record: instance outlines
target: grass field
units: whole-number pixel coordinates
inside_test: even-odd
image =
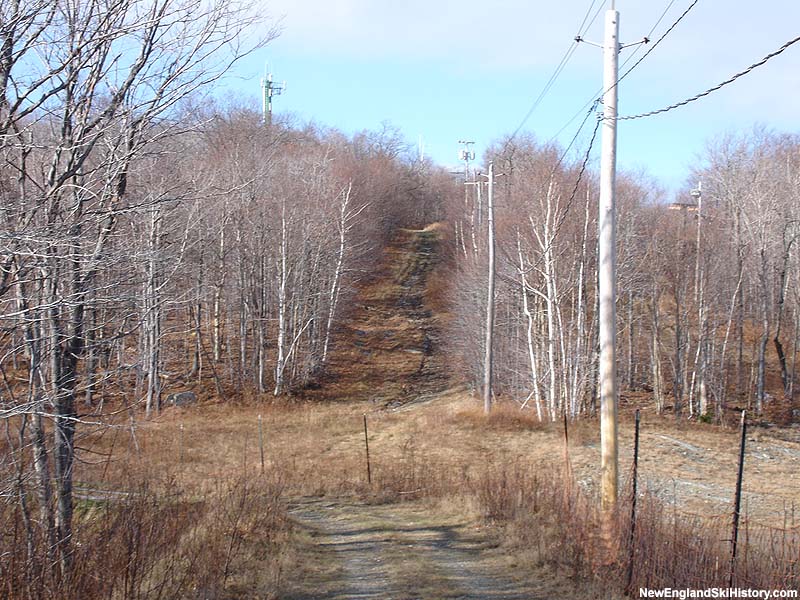
[[[590,418],[568,424],[569,444],[565,444],[563,423],[542,423],[513,403],[498,403],[487,418],[478,399],[451,383],[438,343],[442,325],[426,299],[425,277],[436,264],[436,234],[408,231],[387,252],[387,272],[364,286],[324,384],[299,398],[226,398],[203,393],[197,406],[167,408],[151,420],[131,421],[127,411],[108,418],[113,426],[82,427],[76,475],[78,561],[81,566],[63,596],[79,589],[85,598],[422,598],[621,598],[629,563],[633,558],[632,584],[706,585],[727,583],[730,532],[739,440],[737,431],[704,424],[678,422],[644,409],[641,430],[639,515],[633,545],[629,545],[633,426],[630,410],[624,409],[620,432],[622,495],[612,540],[601,529],[596,499],[599,474],[599,422]],[[749,434],[745,466],[743,536],[736,582],[752,586],[797,586],[800,569],[800,519],[793,504],[800,495],[800,445],[782,432],[759,428]],[[366,417],[370,460],[367,466],[364,423]],[[9,531],[15,515],[2,514]]]
[[[625,552],[610,558],[596,528],[595,502],[599,472],[599,422],[590,418],[568,424],[569,444],[565,447],[563,423],[541,423],[512,403],[498,403],[490,417],[484,416],[480,402],[461,388],[448,388],[444,357],[435,350],[441,327],[436,313],[425,307],[425,275],[435,264],[435,236],[427,232],[404,232],[400,247],[389,248],[387,273],[365,284],[325,384],[298,399],[234,401],[222,397],[188,408],[170,408],[151,421],[99,430],[81,443],[94,453],[111,458],[81,465],[78,478],[87,488],[123,490],[144,480],[161,495],[177,494],[182,503],[201,500],[220,509],[208,511],[207,518],[224,524],[208,526],[229,548],[231,574],[224,576],[223,597],[249,597],[247,590],[262,589],[264,594],[297,598],[414,597],[413,586],[426,591],[424,598],[447,597],[451,589],[465,597],[486,597],[487,587],[507,588],[498,598],[549,596],[548,589],[583,589],[588,596],[620,594],[617,574],[624,568]],[[677,538],[658,555],[678,565],[669,577],[686,576],[691,569],[712,569],[694,576],[724,579],[727,567],[718,566],[727,551],[735,486],[739,432],[710,425],[680,422],[643,410],[639,472],[641,502],[651,538],[683,527],[688,540],[698,531],[709,533],[707,541],[686,542],[704,554],[693,559]],[[762,428],[748,434],[743,503],[751,544],[777,544],[774,531],[782,531],[782,551],[796,582],[797,521],[793,504],[800,495],[800,444]],[[250,510],[226,504],[231,489],[254,496],[240,499],[240,506],[261,502],[274,517],[262,540],[246,523]],[[621,471],[627,479],[632,464],[633,426],[630,410],[624,407],[620,431]],[[370,463],[368,476],[364,432],[365,415],[368,428]],[[623,513],[630,504],[628,481],[623,483]],[[394,526],[401,521],[412,525],[405,533]],[[437,537],[443,530],[451,526],[450,539]],[[641,551],[655,552],[643,537]],[[709,568],[708,555],[717,552],[716,563]],[[434,351],[427,351],[425,339],[433,340]],[[359,591],[356,581],[373,582]],[[620,528],[625,529],[627,516],[620,515]],[[368,561],[380,556],[380,569]],[[474,581],[462,574],[475,570]],[[413,547],[422,554],[412,561]],[[250,579],[257,571],[264,581]]]

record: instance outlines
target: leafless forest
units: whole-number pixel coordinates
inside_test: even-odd
[[[484,159],[494,161],[497,245],[494,399],[499,422],[459,409],[456,417],[426,417],[425,427],[399,430],[400,454],[374,452],[376,481],[361,481],[360,414],[459,392],[465,404],[476,403],[483,379],[488,207],[483,185],[463,185],[465,177],[419,159],[392,125],[353,135],[279,118],[267,126],[257,108],[224,94],[226,71],[278,35],[248,5],[223,0],[5,0],[0,2],[0,595],[11,598],[194,598],[278,597],[291,567],[270,558],[271,581],[248,584],[240,575],[261,547],[262,555],[290,554],[285,499],[317,494],[380,493],[414,501],[470,491],[482,515],[497,523],[544,513],[548,519],[571,516],[541,535],[574,536],[576,530],[591,551],[580,559],[581,539],[569,538],[575,576],[593,572],[591,489],[580,491],[560,475],[544,485],[520,466],[528,451],[511,446],[488,459],[453,446],[451,457],[430,447],[431,437],[537,431],[559,459],[563,443],[554,435],[564,416],[589,441],[597,427],[597,167],[583,151],[543,145],[533,135],[497,140]],[[703,182],[700,195],[687,190],[671,203],[645,174],[620,174],[618,177],[619,362],[623,406],[643,409],[657,426],[683,430],[707,426],[711,437],[736,424],[744,408],[753,424],[795,437],[800,407],[794,399],[800,334],[800,137],[757,128],[712,139],[687,181]],[[775,571],[762,571],[754,548],[750,583],[798,583],[797,525],[783,521],[782,555]],[[680,574],[702,568],[726,578],[715,549],[697,542],[698,555],[676,545],[668,548],[686,560]],[[657,498],[643,526],[657,541],[669,536]],[[250,482],[259,471],[255,414],[270,432],[265,468],[262,430],[259,484]],[[216,437],[215,426],[242,432],[244,448]],[[319,519],[316,504],[300,509],[305,519]],[[483,181],[479,166],[466,173],[466,183]],[[636,552],[660,552],[644,538]],[[531,533],[519,534],[519,544],[532,547]]]
[[[618,303],[619,369],[624,391],[648,391],[659,413],[671,409],[677,417],[721,421],[729,407],[754,409],[757,414],[773,409],[789,420],[796,372],[798,283],[796,195],[799,141],[796,136],[757,129],[711,141],[707,153],[688,179],[702,182],[702,198],[685,193],[669,205],[646,177],[624,174],[618,186],[619,292]],[[596,187],[591,170],[581,178],[582,160],[564,160],[561,148],[543,147],[532,140],[499,143],[490,156],[506,175],[498,181],[497,232],[501,257],[498,293],[497,392],[507,394],[534,408],[540,419],[557,419],[563,412],[573,417],[594,412],[596,345]],[[453,313],[459,325],[451,336],[475,382],[482,369],[479,350],[482,321],[476,311],[485,288],[485,231],[479,197],[468,194],[466,212],[450,213],[460,274],[452,282]]]

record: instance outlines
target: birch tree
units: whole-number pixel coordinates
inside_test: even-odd
[[[153,2],[126,0],[117,2],[49,0],[29,3],[9,2],[2,5],[0,80],[0,147],[6,167],[16,174],[17,187],[5,191],[2,312],[28,331],[25,346],[29,369],[28,413],[32,415],[30,437],[34,450],[43,525],[62,578],[71,572],[72,488],[76,425],[80,419],[75,402],[82,371],[78,367],[86,349],[87,316],[94,308],[96,284],[115,260],[108,252],[123,216],[139,209],[128,197],[132,165],[147,145],[176,131],[170,116],[181,100],[212,83],[249,48],[241,45],[238,34],[256,21],[248,7],[240,4],[168,0]],[[42,418],[53,418],[53,443],[47,444]],[[55,508],[50,501],[53,483]]]

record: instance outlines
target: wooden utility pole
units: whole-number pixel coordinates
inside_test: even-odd
[[[488,228],[488,288],[485,342],[484,377],[484,410],[487,415],[491,412],[492,396],[493,352],[493,334],[495,299],[495,250],[493,204],[494,174],[493,163],[489,162],[487,214]]]
[[[466,140],[459,140],[458,143],[464,146],[459,154],[460,160],[464,161],[465,206],[465,211],[468,210],[474,217],[474,209],[470,208],[469,191],[469,185],[481,186],[480,181],[470,181],[470,161],[475,159],[475,152],[470,147],[474,145],[474,141]],[[477,254],[476,235],[474,218],[470,219],[471,238],[474,253]],[[461,240],[465,256],[467,256],[465,237],[462,224]]]
[[[610,9],[606,12],[604,49],[604,81],[600,187],[598,234],[599,254],[598,258],[599,330],[600,353],[599,362],[601,439],[601,505],[604,512],[609,512],[615,508],[618,494],[618,434],[617,411],[616,336],[616,233],[615,190],[618,70],[619,40],[619,12],[615,10],[613,0]]]

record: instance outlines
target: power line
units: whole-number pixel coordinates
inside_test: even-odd
[[[634,65],[618,78],[614,85],[618,85],[621,80],[625,77],[644,60],[683,19],[700,0],[694,0],[692,3],[680,16]],[[606,92],[602,87],[587,101],[581,107],[558,131],[549,141],[548,144],[560,136],[563,131],[579,117],[587,107],[596,102]],[[671,0],[651,29],[647,37],[650,37],[674,4],[676,0]],[[633,53],[623,62],[622,67],[630,61],[643,46],[637,46]]]
[[[671,0],[664,10],[659,18],[648,33],[648,37],[652,36],[655,30],[664,18],[674,4],[676,0]],[[630,56],[629,58],[628,60],[630,60]]]
[[[561,210],[560,208],[560,214],[554,226],[552,235],[543,249],[538,260],[530,265],[534,268],[543,261],[546,253],[551,248],[563,225],[569,213],[569,211],[575,199],[584,175],[587,169],[590,157],[602,119],[598,116],[590,140],[582,161],[580,169],[571,193],[570,197]],[[551,171],[551,177],[553,175],[566,154],[565,153]],[[586,118],[582,123],[578,133],[579,133],[586,121]]]
[[[583,20],[580,25],[578,29],[579,33],[583,31],[584,25],[585,25],[590,13],[597,1],[598,0],[593,0],[591,4],[587,10]],[[594,21],[602,8],[606,4],[603,2],[594,16],[587,28],[588,29]]]
[[[595,111],[599,101],[595,101],[589,109],[575,134],[563,152],[557,163],[556,168],[561,164],[578,137],[589,118]],[[590,151],[593,144],[594,140],[593,138],[589,148]],[[596,128],[592,137],[596,136]]]
[[[670,1],[658,19],[648,33],[646,37],[650,39],[657,28],[676,1],[677,0],[670,0]],[[632,60],[643,46],[638,45],[630,55],[626,59],[622,64],[620,68],[623,68],[626,64]],[[662,36],[662,38],[654,45],[656,45],[666,36]]]
[[[647,52],[634,64],[618,78],[616,83],[617,85],[641,63],[673,30],[687,15],[700,0],[694,0],[678,18],[654,44],[648,48]],[[667,7],[667,11],[671,7],[675,0]],[[659,21],[660,22],[665,14],[666,14],[666,10]]]
[[[551,137],[547,144],[551,143],[557,139],[563,131],[567,129],[584,111],[588,107],[599,102],[599,94],[602,90],[601,88],[598,93],[593,95],[591,99],[584,104],[558,131],[555,135]]]
[[[589,30],[596,20],[600,13],[607,3],[605,0],[597,9],[594,14],[591,20],[584,28],[582,23],[582,27],[578,31],[578,36],[583,36]],[[585,18],[584,21],[585,24]]]
[[[561,74],[574,53],[578,43],[576,39],[569,47],[539,94],[536,98],[523,118],[506,142],[505,146],[507,146],[513,141],[543,100]],[[582,34],[590,28],[595,21],[605,3],[604,1],[595,12],[591,20],[587,23],[589,15],[597,2],[597,0],[592,0],[578,29],[578,34],[576,38],[580,38]]]
[[[563,209],[553,229],[553,234],[548,242],[548,245],[542,253],[539,262],[543,259],[545,252],[550,249],[561,229],[569,213],[569,211],[576,197],[581,182],[587,168],[590,157],[602,119],[598,117],[578,174],[569,199],[565,204]],[[558,165],[552,170],[554,172]]]
[[[782,45],[782,46],[751,65],[744,70],[737,73],[726,80],[710,88],[691,97],[663,108],[634,115],[618,117],[618,120],[633,120],[648,117],[667,112],[686,105],[707,96],[723,87],[732,83],[741,77],[748,74],[757,68],[763,65],[772,58],[782,53],[791,46],[800,41],[800,36],[799,36]]]
[[[507,143],[510,143],[524,126],[533,113],[538,107],[555,82],[558,77],[574,53],[577,46],[577,42],[573,42],[564,55],[553,73],[519,124],[510,137]]]
[[[587,167],[591,152],[596,139],[597,133],[602,119],[598,117],[596,120],[595,126],[578,175],[569,200],[566,205],[562,218],[557,227],[559,227],[565,218],[568,210],[575,198],[580,184]]]

